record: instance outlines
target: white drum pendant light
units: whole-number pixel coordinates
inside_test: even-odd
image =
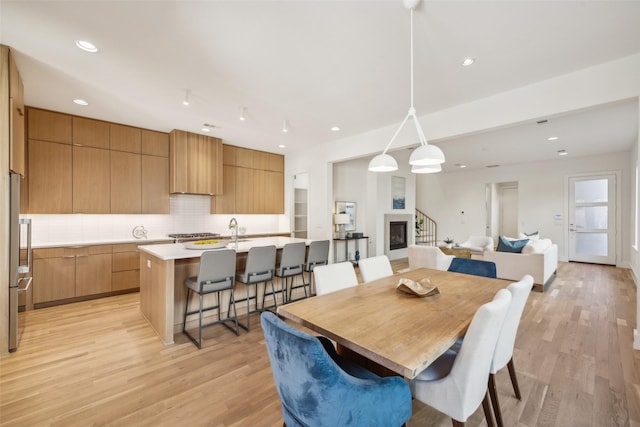
[[[403,0],[404,6],[410,10],[411,26],[411,105],[404,119],[386,147],[382,154],[378,155],[371,160],[369,164],[368,170],[374,172],[388,172],[397,170],[398,166],[396,160],[391,156],[387,152],[409,118],[413,119],[420,144],[420,146],[413,151],[410,157],[409,164],[412,165],[412,172],[417,173],[433,173],[441,171],[441,164],[445,162],[445,157],[443,152],[438,147],[428,144],[417,118],[413,100],[414,85],[413,56],[413,16],[414,10],[420,2],[420,0]]]

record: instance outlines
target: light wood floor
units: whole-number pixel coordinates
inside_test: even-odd
[[[175,345],[164,347],[138,311],[138,293],[20,313],[20,320],[25,326],[18,351],[0,361],[0,425],[5,426],[74,426],[103,425],[144,426],[282,426],[280,406],[257,316],[252,323],[256,328],[238,337],[219,325],[207,329],[203,349],[199,350],[181,334],[177,335]],[[506,371],[496,375],[506,426],[640,426],[640,383],[638,370],[640,357],[632,348],[636,308],[636,289],[628,270],[586,264],[560,263],[557,277],[546,293],[532,292],[519,331],[514,358],[522,392],[522,401],[515,400]],[[413,415],[408,426],[451,426],[451,420],[414,400]],[[468,426],[486,425],[480,409],[469,419]],[[406,267],[406,260],[393,265],[395,269]]]

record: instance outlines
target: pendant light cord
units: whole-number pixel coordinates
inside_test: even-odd
[[[421,145],[427,145],[426,138],[418,121],[416,115],[416,111],[414,107],[414,44],[413,31],[414,9],[412,6],[410,9],[410,80],[410,108],[407,114],[397,130],[384,150],[382,154],[386,154],[388,150],[393,143],[405,124],[409,117],[413,118]]]
[[[410,53],[411,57],[410,62],[411,69],[410,76],[410,88],[411,92],[410,103],[410,108],[415,111],[414,105],[414,50],[413,27],[413,18],[414,10],[412,7],[410,10]],[[415,113],[414,111],[414,117]]]

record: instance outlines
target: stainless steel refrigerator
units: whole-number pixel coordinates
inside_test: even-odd
[[[27,291],[31,283],[30,270],[31,272],[31,219],[19,219],[20,207],[20,193],[21,175],[12,173],[10,175],[10,223],[9,268],[9,351],[16,351],[18,344],[18,297],[19,293]],[[26,249],[25,258],[22,264],[20,258],[21,246]]]

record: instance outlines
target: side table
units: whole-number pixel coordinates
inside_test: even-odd
[[[349,241],[355,241],[355,251],[359,251],[359,241],[364,240],[368,243],[368,236],[361,236],[363,237],[351,238],[333,238],[334,245],[334,249],[333,253],[334,257],[334,263],[338,262],[337,261],[337,247],[336,242],[344,242],[345,250],[345,261],[349,261]],[[354,265],[358,265],[356,260],[350,260]],[[367,258],[368,256],[368,245],[364,244],[367,250]]]

